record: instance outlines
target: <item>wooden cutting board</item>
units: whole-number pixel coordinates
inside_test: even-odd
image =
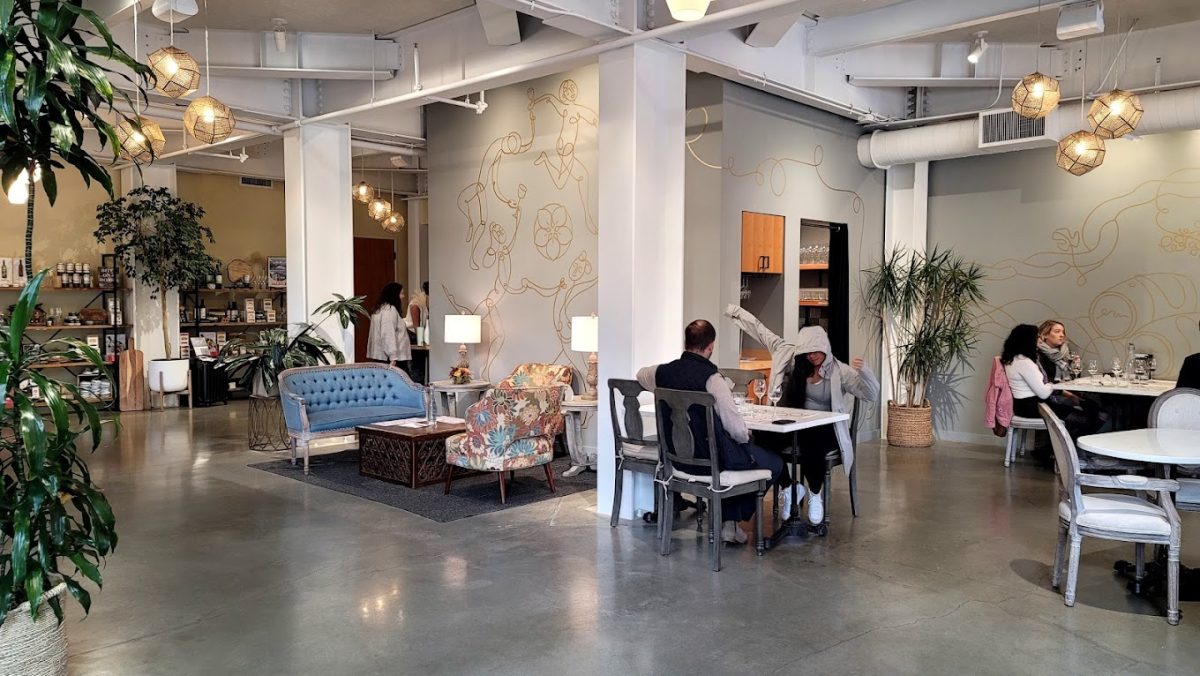
[[[142,351],[136,349],[134,341],[131,337],[128,341],[128,349],[120,353],[118,362],[120,386],[119,390],[120,402],[120,411],[139,411],[145,409],[145,391],[144,356]]]

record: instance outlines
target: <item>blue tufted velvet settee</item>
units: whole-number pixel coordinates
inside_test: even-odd
[[[309,474],[309,445],[312,439],[353,435],[357,426],[398,419],[425,415],[423,388],[414,384],[401,369],[380,363],[348,364],[286,369],[279,377],[279,390],[282,409],[291,442],[291,460],[295,464],[298,448],[303,449],[304,473]]]

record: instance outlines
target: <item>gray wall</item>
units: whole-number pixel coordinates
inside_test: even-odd
[[[784,294],[781,317],[767,318],[768,323],[782,325],[784,336],[794,336],[798,329],[799,254],[802,218],[848,224],[851,260],[851,354],[864,356],[877,372],[880,364],[879,346],[859,324],[859,270],[875,263],[882,253],[884,172],[865,168],[857,161],[856,142],[860,132],[853,122],[779,98],[707,76],[689,78],[689,151],[686,168],[689,246],[704,250],[695,258],[688,248],[689,281],[684,304],[692,316],[719,319],[726,304],[739,304],[741,232],[741,211],[753,211],[786,216]],[[727,320],[718,321],[717,362],[722,365],[736,366],[739,356],[740,333]],[[714,236],[710,210],[714,208],[713,185],[717,176],[720,180],[719,233]],[[693,97],[692,92],[706,80],[720,84],[723,94],[719,107],[708,89]],[[863,428],[868,434],[878,429],[878,416],[871,411]],[[705,200],[705,213],[693,217],[693,200]],[[708,111],[710,126],[698,140],[704,118],[702,108]],[[718,293],[712,293],[711,280],[719,269]],[[691,285],[691,279],[705,280]]]
[[[1185,356],[1200,349],[1197,321],[1200,316],[1200,171],[1195,162],[1200,132],[1186,132],[1110,142],[1104,165],[1083,177],[1074,177],[1056,167],[1052,148],[933,163],[930,170],[929,244],[948,247],[986,266],[988,303],[981,325],[981,341],[971,369],[958,374],[954,389],[961,399],[957,414],[939,423],[942,438],[983,441],[993,439],[982,427],[982,400],[988,365],[1012,326],[1055,318],[1064,321],[1071,344],[1104,365],[1123,350],[1127,341],[1158,356],[1160,375],[1173,378]]]

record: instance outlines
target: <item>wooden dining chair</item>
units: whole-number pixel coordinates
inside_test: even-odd
[[[638,396],[646,391],[636,380],[618,379],[608,379],[611,422],[613,430],[614,450],[616,460],[613,504],[610,522],[611,528],[618,525],[623,493],[624,476],[626,471],[649,475],[654,481],[654,493],[655,513],[661,513],[661,485],[657,480],[659,476],[659,452],[657,440],[652,436],[644,433]],[[617,407],[619,394],[621,407]]]
[[[1181,546],[1181,522],[1171,494],[1179,490],[1179,483],[1173,480],[1132,475],[1106,476],[1082,473],[1075,445],[1062,422],[1046,404],[1041,403],[1038,409],[1046,422],[1059,470],[1060,501],[1058,507],[1059,526],[1051,584],[1059,589],[1065,550],[1069,540],[1067,559],[1067,583],[1064,592],[1064,605],[1074,606],[1083,536],[1135,543],[1136,577],[1139,582],[1145,574],[1145,544],[1167,546],[1167,618],[1170,625],[1177,625],[1180,620],[1179,597],[1179,561]],[[1133,495],[1114,493],[1082,493],[1084,487],[1153,493],[1156,499],[1152,501]]]

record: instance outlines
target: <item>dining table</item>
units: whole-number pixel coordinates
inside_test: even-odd
[[[1111,419],[1113,429],[1124,430],[1145,427],[1148,414],[1155,398],[1175,387],[1175,382],[1166,380],[1148,380],[1136,382],[1126,379],[1118,379],[1109,375],[1085,377],[1051,384],[1055,390],[1068,391],[1077,395],[1087,395],[1094,398]]]
[[[1158,466],[1163,477],[1170,477],[1175,467],[1182,465],[1200,465],[1200,433],[1195,430],[1164,428],[1145,428],[1080,436],[1075,443],[1079,449],[1095,454],[1123,460],[1146,463]],[[1129,579],[1129,590],[1136,594],[1146,596],[1164,593],[1166,586],[1166,567],[1159,561],[1148,563],[1142,580],[1136,579],[1136,564],[1128,561],[1118,561],[1113,565],[1116,572]],[[1180,601],[1200,601],[1200,570],[1180,566]]]

